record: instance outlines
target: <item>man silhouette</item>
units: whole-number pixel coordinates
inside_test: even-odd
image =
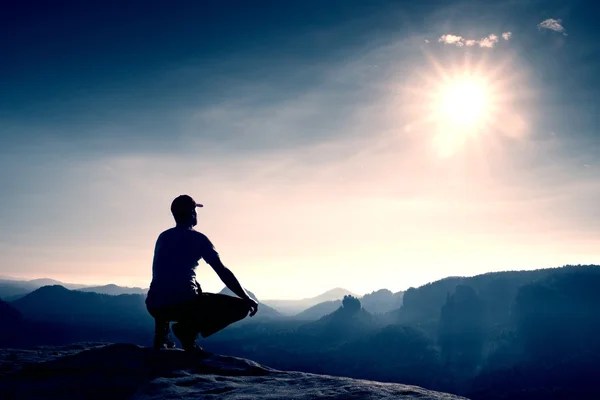
[[[155,320],[154,348],[174,347],[175,343],[169,340],[169,323],[174,320],[173,332],[185,350],[203,350],[195,344],[198,334],[206,337],[247,316],[254,316],[258,310],[258,303],[250,298],[233,273],[222,263],[218,254],[210,240],[203,234],[193,229],[197,222],[196,208],[203,206],[187,195],[180,195],[171,203],[171,211],[177,225],[161,233],[156,241],[152,269],[152,280],[146,299],[146,307]],[[199,284],[196,280],[195,270],[200,259],[204,259],[214,270],[222,281],[238,298],[219,294],[203,293]]]

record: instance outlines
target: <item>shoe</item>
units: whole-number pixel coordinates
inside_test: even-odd
[[[194,344],[194,345],[184,348],[185,353],[190,353],[195,355],[204,357],[208,357],[212,355],[213,354],[205,350],[200,346]]]
[[[176,347],[176,345],[175,341],[174,341],[168,337],[164,338],[155,338],[153,348],[158,350],[163,349],[172,349]]]
[[[156,349],[175,348],[175,342],[170,339],[169,335],[170,331],[169,322],[162,320],[155,320],[155,331],[154,335],[153,348]]]
[[[172,326],[172,330],[175,336],[181,343],[183,350],[194,348],[196,345],[197,334],[194,334],[187,331],[182,327],[180,323],[176,323]]]

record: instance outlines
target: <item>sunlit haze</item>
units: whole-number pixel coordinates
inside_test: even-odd
[[[360,3],[300,1],[204,5],[140,9],[74,5],[72,10],[13,10],[0,17],[1,53],[6,61],[0,64],[0,188],[0,275],[22,278],[53,278],[64,282],[148,287],[157,234],[174,225],[169,206],[174,197],[186,193],[205,205],[198,212],[198,229],[211,239],[224,262],[248,289],[262,299],[306,298],[339,286],[361,295],[382,288],[398,291],[450,276],[600,262],[600,134],[597,25],[580,3],[552,1],[540,8],[513,1],[394,2],[378,1]],[[224,285],[202,260],[196,274],[205,291],[218,291]],[[556,23],[540,24],[551,17]]]

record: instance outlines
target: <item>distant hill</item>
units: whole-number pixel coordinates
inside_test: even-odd
[[[43,286],[59,285],[71,289],[77,289],[86,287],[86,285],[64,283],[51,279],[45,278],[29,280],[25,280],[8,278],[9,279],[0,279],[0,298],[7,300],[12,300],[23,296]]]
[[[337,344],[357,339],[369,333],[374,332],[382,327],[380,321],[373,315],[361,307],[360,301],[356,298],[353,298],[348,301],[346,299],[342,300],[342,305],[332,313],[325,316],[316,321],[301,326],[299,330],[302,334],[313,336],[322,344],[326,343]]]
[[[87,285],[82,284],[66,283],[56,280],[48,278],[38,278],[40,279],[27,280],[28,283],[39,288],[44,286],[59,285],[63,286],[69,289],[77,289],[86,287]]]
[[[375,314],[382,314],[400,308],[402,305],[404,292],[400,292],[394,293],[387,289],[381,289],[368,294],[367,294],[360,298],[362,306],[368,311]]]
[[[71,290],[59,285],[53,285],[40,288],[20,299],[13,301],[11,304],[22,313],[25,317],[41,321],[87,323],[105,324],[109,323],[126,322],[131,325],[137,323],[147,323],[151,319],[146,309],[144,296],[138,295],[124,295],[114,296],[76,290]]]
[[[34,289],[27,288],[18,284],[6,283],[2,282],[0,285],[0,298],[9,301],[13,298],[19,296],[23,296],[29,293]]]
[[[427,329],[431,333],[436,332],[441,310],[447,301],[448,297],[454,293],[459,285],[467,286],[473,289],[480,297],[489,319],[495,321],[496,324],[504,324],[509,322],[511,313],[511,307],[520,289],[525,285],[553,276],[561,276],[565,274],[580,273],[591,271],[600,271],[600,266],[591,265],[585,266],[568,266],[535,270],[494,272],[468,277],[449,277],[415,288],[410,288],[404,293],[402,307],[387,314],[397,323],[404,324],[416,324]]]
[[[61,286],[71,290],[77,290],[85,292],[93,292],[101,294],[117,295],[126,294],[146,294],[148,289],[136,287],[124,287],[113,284],[109,284],[100,286],[93,286],[80,284],[64,283],[53,279],[45,278],[28,280],[8,279],[0,279],[0,297],[8,301],[13,301],[23,297],[27,294],[44,286]]]
[[[336,288],[329,290],[322,294],[310,299],[313,301],[320,302],[337,300],[341,300],[344,296],[349,295],[356,297],[358,296],[350,291],[342,288]]]
[[[146,295],[148,289],[145,289],[137,287],[124,287],[113,284],[107,284],[109,285],[100,286],[86,287],[77,290],[84,292],[92,292],[102,294],[112,295],[131,294],[137,294]]]
[[[263,303],[260,302],[254,293],[246,289],[247,292],[250,297],[259,303],[259,307],[258,312],[254,318],[260,318],[258,319],[267,318],[281,318],[282,314],[276,310]],[[218,293],[234,297],[239,297],[234,294],[231,290],[225,287]],[[247,321],[251,321],[250,319]]]
[[[334,312],[342,306],[342,300],[336,300],[334,301],[328,301],[317,304],[293,316],[294,319],[311,321],[320,319],[325,316]]]
[[[381,289],[359,298],[364,309],[373,314],[384,314],[393,310],[400,308],[402,304],[403,292],[394,293],[387,289]],[[333,312],[341,306],[342,300],[336,300],[334,301],[325,301],[312,306],[293,316],[295,320],[316,320],[324,316]]]
[[[152,317],[148,313],[145,306],[145,296],[132,294],[115,296],[90,292],[71,290],[59,285],[41,287],[22,298],[16,300],[10,303],[28,320],[38,324],[44,324],[46,332],[42,335],[38,333],[36,340],[42,343],[65,343],[82,340],[94,340],[99,341],[110,340],[131,341],[147,343],[151,340],[154,325]]]
[[[346,295],[351,295],[357,297],[357,296],[348,290],[341,288],[334,288],[320,295],[311,298],[307,298],[296,300],[264,300],[264,303],[274,308],[285,315],[294,315],[320,303],[338,300],[340,300]]]

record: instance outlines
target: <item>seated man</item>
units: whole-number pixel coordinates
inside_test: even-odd
[[[193,229],[197,222],[196,207],[203,207],[187,195],[180,195],[171,203],[171,211],[176,222],[176,226],[161,233],[156,241],[152,270],[152,280],[146,299],[146,307],[155,320],[154,348],[174,347],[174,343],[170,342],[168,338],[170,321],[177,321],[173,326],[173,333],[180,341],[184,350],[201,349],[195,344],[198,334],[206,337],[247,316],[254,316],[258,310],[258,303],[249,296],[232,272],[222,263],[210,240],[203,234]],[[238,298],[219,294],[203,293],[196,279],[195,269],[200,259],[204,259],[215,271],[223,282]]]

